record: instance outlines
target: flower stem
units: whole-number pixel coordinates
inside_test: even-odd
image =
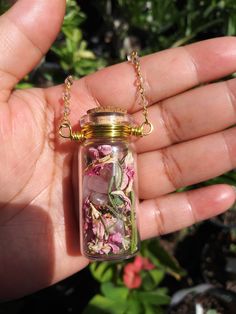
[[[134,253],[137,249],[137,229],[135,219],[135,196],[133,191],[130,192],[131,208],[131,241],[131,253]]]

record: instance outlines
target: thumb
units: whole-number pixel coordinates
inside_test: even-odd
[[[60,29],[63,20],[66,0],[39,0],[35,1],[29,0],[18,0],[12,8],[0,17],[0,82],[1,89],[6,91],[12,89],[17,82],[26,75],[29,71],[33,69],[50,47],[52,43],[55,39]]]

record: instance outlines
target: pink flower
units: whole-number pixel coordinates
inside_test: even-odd
[[[102,240],[104,237],[105,233],[105,229],[103,223],[99,220],[94,220],[93,222],[93,226],[92,230],[94,234],[99,240]]]
[[[140,277],[140,272],[143,270],[150,270],[155,268],[155,267],[148,259],[138,255],[138,256],[135,257],[134,262],[126,264],[124,268],[123,280],[125,285],[130,289],[139,288],[142,282],[141,275]]]
[[[111,145],[101,145],[97,147],[99,148],[98,149],[99,153],[100,153],[104,156],[108,155],[112,153],[112,149]]]
[[[103,164],[95,164],[97,165],[93,165],[93,166],[88,168],[87,170],[86,168],[85,175],[91,176],[96,175],[100,175],[100,172],[103,167]]]
[[[136,272],[140,272],[142,270],[143,266],[143,258],[141,256],[137,255],[134,260],[133,265]]]
[[[89,150],[89,156],[93,159],[98,159],[99,157],[99,153],[97,149],[93,147],[90,147]]]
[[[112,242],[118,243],[122,243],[122,237],[121,233],[117,232],[118,233],[115,233],[111,235],[110,234],[109,240]]]
[[[125,170],[125,171],[127,175],[130,180],[133,179],[135,173],[134,169],[132,165],[127,165],[126,169]]]
[[[151,270],[155,268],[155,265],[150,262],[147,258],[143,258],[143,269],[146,270]]]
[[[124,170],[122,183],[120,188],[121,190],[125,190],[125,188],[127,193],[128,193],[132,190],[133,182],[134,175],[135,173],[133,165],[127,165]]]
[[[108,243],[111,248],[113,253],[115,254],[119,253],[120,249],[119,246],[116,245],[111,243]]]
[[[133,263],[128,263],[124,268],[123,280],[125,285],[130,289],[140,288],[142,281],[140,274],[135,271],[133,265]]]
[[[150,270],[155,268],[155,265],[151,263],[148,259],[149,258],[145,258],[141,256],[137,255],[135,258],[134,263],[136,271],[146,270]]]

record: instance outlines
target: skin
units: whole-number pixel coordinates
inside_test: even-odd
[[[62,109],[61,98],[63,86],[57,86],[47,89],[14,90],[15,84],[27,73],[34,68],[50,47],[60,29],[65,9],[65,0],[19,0],[7,13],[0,17],[0,192],[0,299],[18,298],[54,283],[82,269],[88,264],[88,260],[80,255],[78,233],[75,221],[72,186],[72,160],[78,144],[58,138],[58,126]],[[218,38],[149,55],[141,59],[141,65],[146,84],[150,119],[155,126],[152,134],[136,141],[138,156],[139,192],[142,201],[139,211],[140,229],[141,237],[144,239],[175,231],[223,212],[235,202],[235,190],[230,186],[222,184],[181,193],[173,193],[177,188],[206,180],[236,167],[236,130],[234,126],[236,114],[236,80],[232,80],[210,83],[236,71],[236,38]],[[74,128],[81,115],[94,106],[105,105],[125,107],[137,121],[142,122],[142,116],[139,105],[135,105],[136,88],[134,84],[135,74],[132,65],[126,62],[97,72],[74,83],[72,90],[71,119]]]

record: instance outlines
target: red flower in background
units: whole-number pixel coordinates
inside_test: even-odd
[[[125,285],[130,289],[133,289],[138,288],[141,286],[142,282],[141,275],[140,277],[140,272],[143,270],[150,270],[155,268],[155,267],[148,259],[138,255],[138,256],[135,257],[134,262],[126,264],[124,268],[123,280]]]

